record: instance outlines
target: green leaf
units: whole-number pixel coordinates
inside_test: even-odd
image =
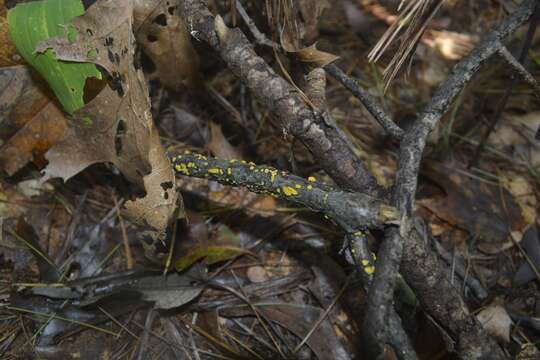
[[[61,61],[57,60],[54,51],[50,49],[41,54],[35,52],[36,46],[41,42],[53,37],[64,36],[67,30],[70,39],[76,40],[77,36],[75,29],[67,24],[71,19],[84,13],[84,9],[81,0],[43,0],[19,4],[8,12],[8,22],[10,34],[19,52],[27,62],[40,72],[53,90],[58,99],[66,111],[71,114],[78,109],[84,106],[83,96],[86,79],[90,77],[101,79],[101,74],[95,65],[90,63],[78,63]]]
[[[247,254],[248,255],[255,256],[254,254],[244,249],[228,246],[206,246],[202,247],[196,247],[190,250],[188,254],[183,257],[175,263],[177,271],[181,271],[189,267],[196,262],[202,259],[204,259],[205,264],[210,265],[228,260],[238,256]]]

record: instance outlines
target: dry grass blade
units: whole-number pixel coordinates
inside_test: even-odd
[[[402,32],[405,27],[407,28],[401,38],[401,44],[384,72],[385,88],[385,92],[390,84],[404,64],[411,59],[413,53],[426,28],[430,21],[444,2],[444,0],[409,0],[401,11],[399,15],[368,55],[369,62],[377,62],[383,54]],[[400,3],[401,8],[404,2]]]

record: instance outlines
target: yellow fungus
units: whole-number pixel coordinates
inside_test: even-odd
[[[375,267],[373,266],[366,266],[364,269],[365,273],[369,274],[370,275],[374,273],[375,271]]]
[[[361,261],[363,266],[367,266],[369,265],[369,261],[366,259],[364,259]]]
[[[175,167],[176,171],[178,171],[180,173],[187,175],[189,175],[189,171],[184,163],[178,163],[180,164],[176,164]]]
[[[274,170],[270,170],[271,176],[271,182],[274,182],[278,172],[277,170],[273,169]]]
[[[192,168],[196,166],[195,165],[193,162],[188,162],[187,166],[188,168]]]
[[[222,169],[216,168],[209,168],[208,171],[208,173],[215,174],[223,174],[223,173]]]
[[[295,186],[297,189],[301,189],[303,187],[299,184],[295,184]]]
[[[227,168],[227,173],[228,175],[232,175],[232,169],[231,168]]]
[[[292,187],[288,186],[284,186],[283,189],[283,193],[287,196],[293,196],[298,195],[298,191]]]
[[[252,171],[256,169],[255,168],[254,166],[250,166],[249,169],[250,170]]]
[[[316,178],[312,176],[310,176],[306,179],[310,182],[315,182],[316,180]]]
[[[307,185],[307,189],[310,190],[314,189],[313,188],[312,185]]]

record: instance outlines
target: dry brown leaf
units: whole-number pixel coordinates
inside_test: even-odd
[[[151,139],[149,159],[152,168],[152,172],[144,177],[144,184],[147,192],[145,197],[132,201],[128,201],[125,205],[124,213],[128,219],[137,223],[141,223],[154,229],[156,237],[161,238],[164,236],[164,231],[170,222],[180,217],[184,218],[182,199],[177,191],[175,175],[169,160],[161,144],[157,131],[154,131]]]
[[[300,61],[307,63],[316,65],[319,67],[323,67],[333,62],[339,58],[339,56],[326,52],[316,49],[316,42],[310,46],[299,50],[293,53]]]
[[[287,41],[282,37],[281,45],[285,51],[294,55],[299,61],[317,66],[318,67],[323,67],[333,62],[339,58],[339,56],[326,52],[316,49],[316,42],[307,47],[299,49],[295,47],[291,43]]]
[[[134,38],[132,32],[132,3],[128,0],[103,0],[97,2],[89,8],[83,16],[75,18],[71,23],[77,31],[77,42],[70,42],[67,37],[53,38],[37,46],[37,52],[52,48],[59,59],[68,61],[91,62],[99,65],[110,75],[109,84],[92,101],[74,114],[73,124],[64,140],[46,154],[49,164],[45,171],[45,178],[60,177],[66,180],[93,163],[102,162],[113,162],[131,182],[142,185],[142,176],[151,172],[148,160],[150,135],[153,127],[147,87],[141,71],[134,68]]]
[[[61,140],[67,128],[67,122],[62,111],[57,107],[56,103],[52,102],[40,85],[33,78],[29,69],[24,66],[13,66],[0,69],[0,167],[10,176],[19,170],[36,157],[42,155],[57,142]]]
[[[209,122],[210,136],[210,140],[207,145],[208,149],[214,154],[214,156],[228,160],[241,159],[242,157],[241,153],[236,149],[232,146],[222,133],[221,126],[213,122]]]
[[[9,175],[13,175],[17,171],[29,162],[33,160],[35,156],[42,155],[52,146],[62,139],[68,128],[68,125],[63,112],[57,107],[55,103],[51,102],[37,113],[35,117],[22,128],[4,144],[0,148],[0,168],[4,168]]]
[[[512,232],[521,231],[527,224],[524,219],[520,208],[509,192],[501,186],[497,186],[466,176],[466,169],[461,169],[457,163],[447,163],[443,164],[433,164],[422,173],[429,178],[443,189],[446,196],[435,196],[419,199],[418,203],[426,207],[437,217],[461,229],[465,229],[471,234],[475,234],[481,237],[477,247],[482,251],[488,253],[496,253],[504,250],[509,242],[509,237]]]
[[[0,140],[6,140],[13,135],[22,127],[35,116],[35,114],[45,106],[50,100],[41,86],[37,86],[30,69],[24,65],[15,66],[0,68]]]
[[[136,36],[144,51],[150,58],[156,67],[157,76],[162,84],[170,90],[177,91],[186,85],[190,87],[197,85],[199,78],[199,58],[192,45],[190,36],[183,21],[178,14],[178,0],[165,1],[161,0],[134,0],[134,27]]]
[[[512,320],[503,306],[496,304],[492,304],[486,308],[481,311],[476,317],[484,327],[489,334],[493,336],[500,341],[506,343],[510,342],[510,331],[512,323]]]
[[[66,138],[46,154],[49,164],[45,170],[44,179],[60,177],[66,180],[93,163],[102,162],[111,162],[116,165],[127,179],[145,189],[146,197],[127,203],[126,208],[127,216],[152,228],[157,236],[163,235],[166,225],[175,218],[177,202],[180,202],[176,189],[172,167],[167,158],[152,120],[147,86],[141,70],[134,67],[135,40],[132,27],[133,21],[133,6],[131,0],[100,0],[90,7],[83,16],[74,19],[72,24],[77,31],[77,42],[70,42],[67,37],[51,39],[39,45],[37,50],[42,51],[48,48],[52,48],[60,60],[90,62],[100,65],[107,73],[109,82],[97,96],[74,114],[73,126],[69,129]]]

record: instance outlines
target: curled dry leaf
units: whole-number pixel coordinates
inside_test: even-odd
[[[506,343],[510,342],[510,329],[512,324],[512,320],[503,306],[496,304],[492,304],[478,313],[477,318],[484,327],[486,331],[500,341]]]
[[[162,84],[170,90],[177,91],[186,85],[190,87],[197,85],[198,77],[199,58],[191,43],[191,38],[182,19],[178,14],[178,0],[165,1],[161,0],[134,0],[134,27],[137,40],[142,46],[144,52],[149,56],[156,68],[157,76]]]
[[[75,120],[65,139],[46,154],[49,164],[45,170],[45,178],[60,177],[66,180],[93,163],[104,162],[111,162],[116,165],[127,179],[145,189],[147,194],[145,198],[128,203],[126,207],[129,217],[136,220],[142,220],[156,230],[158,235],[163,234],[164,228],[174,216],[178,197],[171,166],[161,145],[151,117],[148,92],[142,71],[135,68],[134,61],[133,11],[132,2],[128,0],[101,0],[92,5],[83,16],[74,19],[71,24],[77,32],[77,42],[70,42],[67,37],[56,37],[38,45],[37,52],[52,48],[60,60],[96,63],[108,74],[108,83],[95,98],[74,114]]]
[[[323,67],[339,59],[339,56],[326,52],[316,49],[316,43],[314,43],[310,46],[303,48],[299,49],[295,49],[291,44],[284,41],[282,36],[281,44],[284,50],[294,55],[299,61],[310,64],[314,65],[317,67]]]
[[[158,238],[164,236],[164,230],[170,222],[179,217],[185,217],[181,196],[176,190],[176,181],[174,172],[156,131],[153,131],[150,147],[149,161],[152,167],[152,172],[144,177],[144,185],[147,192],[145,197],[132,201],[128,201],[125,205],[124,212],[127,217],[132,221],[145,224],[155,230]]]
[[[214,156],[228,160],[239,159],[243,158],[240,152],[230,144],[230,143],[225,137],[221,129],[221,126],[213,122],[209,122],[210,136],[210,140],[207,146]]]

